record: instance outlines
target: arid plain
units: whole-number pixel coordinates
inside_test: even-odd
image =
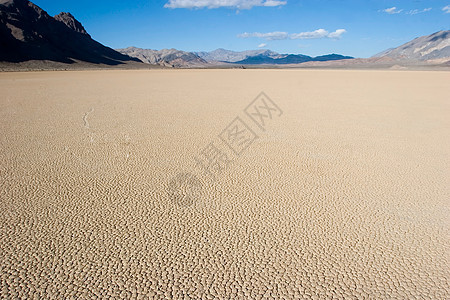
[[[99,70],[91,71],[0,73],[0,298],[91,298],[95,297],[181,299],[298,299],[303,298],[450,299],[449,255],[450,101],[449,72],[430,71],[292,70]],[[236,116],[256,136],[238,156],[222,139]],[[263,129],[243,111],[263,91],[282,112],[260,108],[265,123]],[[213,149],[220,159],[210,170],[214,177],[205,172],[198,161]],[[180,185],[188,175],[192,180]]]

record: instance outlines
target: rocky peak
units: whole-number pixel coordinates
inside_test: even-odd
[[[44,18],[49,18],[48,14],[43,10],[39,7],[33,3],[27,0],[0,0],[0,11],[6,18],[6,14],[16,15],[20,13],[26,15],[26,17],[31,18],[39,19]]]
[[[77,32],[84,34],[89,35],[81,23],[77,20],[76,20],[74,16],[69,13],[63,12],[61,12],[61,13],[55,16],[54,19],[65,24],[67,27]]]

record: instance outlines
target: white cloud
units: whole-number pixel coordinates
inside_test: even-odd
[[[332,38],[337,39],[341,38],[342,34],[346,33],[346,30],[344,29],[338,29],[334,32],[332,32],[328,34],[328,38]]]
[[[339,29],[334,32],[331,32],[331,33],[324,29],[320,29],[310,32],[304,32],[291,34],[290,37],[292,39],[313,39],[328,38],[339,39],[346,30],[344,29]]]
[[[381,11],[388,13],[389,14],[397,14],[403,11],[403,9],[398,10],[397,7],[390,7],[392,8],[387,8]]]
[[[305,32],[289,34],[286,32],[279,32],[259,33],[261,32],[248,33],[246,32],[238,35],[239,38],[252,38],[250,37],[262,38],[268,40],[275,40],[298,39],[317,39],[326,38],[337,39],[341,38],[342,34],[348,32],[344,29],[338,29],[333,32],[329,32],[324,29],[318,29],[311,32]],[[260,45],[265,45],[264,43]]]
[[[422,13],[430,11],[433,8],[426,8],[422,10],[416,9],[411,10],[405,13],[408,14],[413,15]]]
[[[242,9],[250,9],[256,6],[273,7],[287,4],[287,1],[269,0],[170,0],[163,6],[166,8],[206,8],[204,7],[211,9],[215,8],[224,7]]]
[[[248,38],[252,37],[263,38],[267,40],[283,40],[288,38],[289,36],[287,32],[277,32],[261,33],[257,32],[251,33],[246,33],[248,32],[240,34],[239,33],[238,37],[243,38]]]
[[[323,29],[319,29],[311,32],[304,32],[291,34],[291,38],[294,39],[312,39],[323,38],[327,36],[329,34],[328,31],[327,31]]]
[[[444,11],[444,13],[450,13],[450,5],[448,5],[444,7],[443,6],[442,11]]]
[[[268,7],[272,7],[279,6],[287,4],[287,1],[280,1],[270,0],[266,0],[263,5],[264,6]]]
[[[258,45],[258,48],[263,48],[267,46],[267,44],[266,43],[262,43]]]

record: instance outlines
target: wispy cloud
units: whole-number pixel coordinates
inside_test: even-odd
[[[243,33],[238,35],[238,37],[243,38],[248,38],[252,37],[261,38],[268,40],[275,40],[298,39],[318,39],[325,38],[338,39],[347,31],[344,29],[339,29],[333,32],[330,32],[324,29],[319,29],[309,32],[305,32],[288,34],[287,32],[276,32],[262,33],[258,32],[250,33]]]
[[[413,15],[422,13],[427,12],[432,10],[432,8],[426,8],[421,10],[417,9],[414,9],[407,12],[405,13],[408,14]]]
[[[450,13],[450,5],[448,5],[444,7],[443,6],[442,11],[444,11],[444,13]]]
[[[258,45],[258,48],[263,48],[267,46],[267,44],[266,43],[262,43]]]
[[[402,9],[397,9],[397,7],[390,7],[392,8],[388,8],[381,10],[384,12],[390,14],[397,14],[402,12],[404,10]]]
[[[166,8],[173,8],[171,9],[180,8],[208,8],[210,9],[224,7],[242,9],[250,9],[255,6],[272,7],[281,6],[287,4],[287,1],[269,0],[170,0],[163,6]]]
[[[418,9],[414,9],[407,11],[404,12],[404,14],[410,15],[414,15],[431,11],[432,10],[431,6],[430,8]],[[392,8],[387,8],[379,11],[384,12],[390,14],[399,14],[403,12],[405,10],[403,9],[399,9],[396,7],[390,7]],[[448,6],[449,8],[450,11],[450,6]],[[443,9],[444,11],[444,8]]]
[[[386,13],[391,14],[389,15],[398,14],[400,13],[404,10],[402,9],[396,9],[398,8],[394,6],[392,7],[381,10],[384,11]]]
[[[288,38],[289,36],[290,35],[286,32],[277,32],[261,33],[257,32],[251,33],[244,32],[246,33],[239,34],[238,37],[243,38],[251,38],[249,37],[263,38],[267,40],[283,40]]]
[[[271,0],[267,0],[260,6],[272,7],[279,6],[287,4],[287,1],[281,1]]]

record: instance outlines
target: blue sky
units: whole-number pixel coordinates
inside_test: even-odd
[[[67,1],[36,0],[32,1],[53,16],[62,11],[71,12],[84,26],[94,39],[113,48],[121,48],[132,46],[151,49],[174,48],[187,51],[209,51],[218,48],[223,48],[237,51],[261,48],[266,48],[282,53],[299,53],[313,56],[334,53],[359,57],[369,57],[385,49],[397,46],[419,36],[450,29],[450,1],[430,0],[426,1],[404,0],[399,1],[387,0],[237,0],[170,0],[154,1],[148,0],[122,1],[88,0]]]

